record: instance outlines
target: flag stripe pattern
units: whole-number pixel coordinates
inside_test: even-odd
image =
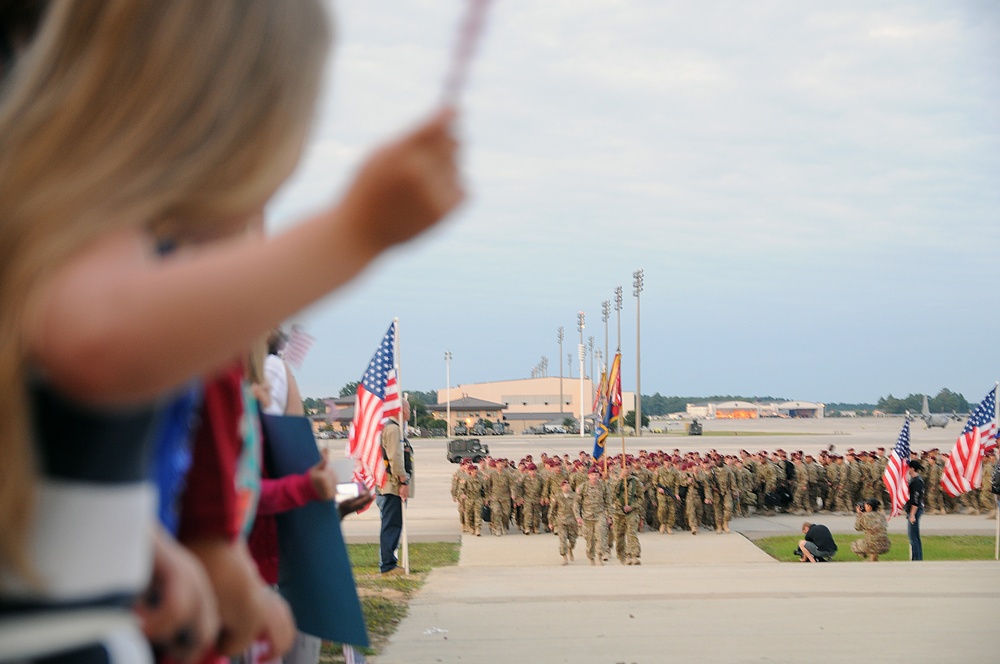
[[[599,421],[595,419],[595,439],[593,457],[598,460],[604,453],[606,440],[610,432],[614,427],[620,413],[622,399],[621,394],[620,367],[621,353],[617,351],[615,357],[608,371],[605,384],[602,388],[603,395],[602,403],[599,407],[601,414]]]
[[[396,333],[395,322],[392,322],[378,349],[372,358],[357,391],[354,416],[349,434],[348,453],[356,462],[355,480],[363,482],[370,489],[383,486],[386,479],[386,471],[381,449],[381,434],[387,417],[400,414],[400,399],[394,364],[394,349]]]
[[[282,353],[282,358],[295,369],[300,369],[304,362],[306,355],[311,348],[315,340],[313,336],[307,333],[302,326],[298,324],[294,324],[291,328],[287,343]]]
[[[944,468],[941,484],[943,491],[953,498],[981,486],[982,478],[982,460],[985,448],[993,442],[997,435],[996,410],[996,386],[985,397],[970,417],[965,427],[959,436]]]
[[[891,453],[883,476],[883,480],[891,500],[891,511],[890,518],[894,517],[901,513],[903,506],[909,498],[908,478],[908,466],[911,454],[910,447],[910,422],[908,418],[904,424],[896,443]]]

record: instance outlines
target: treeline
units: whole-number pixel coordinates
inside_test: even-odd
[[[955,413],[961,414],[969,412],[970,404],[962,394],[953,392],[943,387],[937,395],[929,398],[929,408],[932,413],[942,413],[946,414]],[[911,394],[904,398],[897,398],[891,395],[880,398],[874,408],[887,413],[902,414],[907,411],[918,414],[922,411],[923,394]]]

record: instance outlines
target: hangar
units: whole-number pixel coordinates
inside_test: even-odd
[[[715,419],[759,419],[761,414],[759,405],[743,401],[731,401],[719,403],[715,405]]]
[[[800,401],[789,401],[776,405],[779,416],[793,418],[804,418],[811,419],[824,417],[825,404]]]

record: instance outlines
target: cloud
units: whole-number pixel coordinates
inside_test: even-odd
[[[1000,113],[1000,26],[992,3],[846,2],[822,6],[774,1],[695,4],[629,1],[509,0],[495,4],[463,98],[461,123],[470,200],[447,225],[380,260],[358,283],[313,311],[319,334],[352,360],[303,371],[306,391],[352,379],[338,367],[365,363],[388,318],[404,310],[422,359],[408,372],[422,390],[439,383],[437,355],[446,345],[462,353],[467,381],[526,375],[542,354],[554,355],[552,338],[558,325],[573,326],[578,308],[597,321],[601,302],[640,265],[648,272],[643,330],[659,343],[644,355],[643,385],[666,394],[695,390],[771,392],[811,399],[868,400],[909,381],[978,391],[982,370],[974,349],[1000,321],[993,311],[979,311],[977,327],[954,324],[958,303],[986,295],[1000,236]],[[369,149],[434,107],[463,4],[426,1],[384,11],[361,3],[339,5],[339,44],[312,143],[302,166],[270,210],[277,228],[336,196]],[[915,356],[930,349],[935,359],[922,370],[913,366]]]

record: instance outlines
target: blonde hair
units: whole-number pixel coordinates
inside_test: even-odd
[[[6,81],[0,101],[0,460],[0,562],[28,574],[25,545],[31,522],[32,488],[36,478],[27,392],[27,361],[23,319],[44,276],[88,243],[116,229],[140,225],[148,229],[165,219],[208,222],[247,213],[271,195],[297,160],[314,105],[329,40],[329,23],[319,0],[54,0],[36,36]]]

